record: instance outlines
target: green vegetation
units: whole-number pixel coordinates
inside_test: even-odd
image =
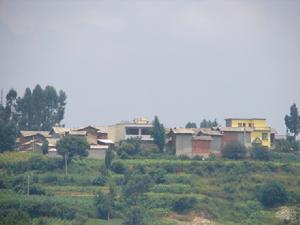
[[[285,188],[281,183],[272,181],[273,182],[270,182],[261,187],[261,190],[259,190],[259,198],[262,204],[266,207],[272,207],[278,205],[285,204],[288,200],[287,192]]]
[[[13,221],[5,224],[15,224],[11,215],[15,218],[23,218],[24,224],[51,224],[107,224],[107,219],[111,225],[132,224],[147,224],[151,225],[164,224],[174,225],[183,223],[198,215],[225,225],[242,224],[255,224],[274,225],[283,224],[283,220],[275,216],[281,204],[287,206],[295,211],[299,217],[300,211],[300,166],[299,155],[292,153],[286,153],[270,152],[269,161],[259,160],[234,160],[212,159],[207,161],[199,160],[168,159],[162,154],[161,159],[149,158],[121,159],[116,156],[111,163],[111,170],[107,170],[105,160],[100,160],[75,157],[69,165],[69,176],[64,176],[64,161],[60,158],[49,158],[45,155],[13,152],[0,153],[0,212],[6,212],[1,214],[1,221]],[[29,196],[26,194],[29,180]]]
[[[200,124],[200,128],[208,128],[217,127],[218,125],[218,121],[217,123],[216,118],[214,121],[203,119]]]
[[[296,136],[299,134],[300,130],[300,118],[296,104],[293,104],[290,108],[290,115],[286,115],[285,118],[285,124],[288,130],[291,134],[293,134],[294,139],[296,139]]]
[[[60,139],[57,143],[57,150],[58,154],[62,156],[64,160],[65,164],[65,174],[67,175],[68,172],[67,167],[68,162],[72,162],[71,161],[75,156],[84,157],[88,156],[88,153],[87,149],[89,148],[89,144],[87,142],[86,138],[79,137],[75,136],[65,136],[64,138]]]
[[[162,123],[161,124],[157,116],[156,115],[152,124],[153,126],[151,133],[151,135],[153,139],[153,141],[157,146],[161,153],[162,152],[164,151],[165,141],[165,129]]]
[[[185,128],[197,128],[197,124],[194,122],[188,122],[185,126]]]
[[[221,153],[223,158],[239,160],[237,159],[244,159],[246,156],[247,151],[244,145],[239,142],[235,141],[237,142],[231,142],[229,143],[221,149]]]

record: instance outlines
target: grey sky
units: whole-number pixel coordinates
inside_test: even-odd
[[[225,117],[266,117],[270,125],[284,133],[283,117],[293,102],[300,106],[300,1],[277,0],[255,1],[178,1],[174,0],[166,1],[81,1],[77,0],[67,1],[0,1],[0,86],[5,92],[14,87],[22,96],[26,87],[33,87],[38,83],[44,86],[48,84],[64,90],[68,96],[66,113],[64,123],[72,127],[89,124],[104,125],[143,116],[151,119],[157,114],[166,126],[184,126],[187,121],[194,121],[198,124],[204,118],[215,119],[222,123]]]

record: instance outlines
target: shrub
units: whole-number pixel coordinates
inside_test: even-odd
[[[258,197],[261,203],[266,207],[271,207],[283,204],[287,202],[288,198],[287,192],[285,188],[281,183],[274,181],[267,183],[258,190]]]
[[[21,225],[29,225],[30,223],[30,219],[29,215],[25,212],[21,210],[17,209],[1,209],[0,212],[0,220],[2,225],[12,225],[16,224]]]
[[[45,191],[41,186],[37,185],[32,185],[30,188],[30,194],[37,195],[45,195],[46,193]]]
[[[139,206],[135,206],[131,207],[126,216],[124,221],[122,225],[145,225],[149,224],[147,222],[146,216],[147,218],[147,210]]]
[[[153,179],[156,184],[158,184],[165,183],[166,179],[165,177],[166,173],[167,172],[163,169],[156,169],[149,172],[149,173]]]
[[[127,171],[127,167],[120,161],[116,161],[112,163],[111,170],[115,172],[116,173],[121,174],[125,174]]]
[[[107,182],[108,181],[107,177],[103,176],[100,176],[98,177],[92,181],[92,184],[95,185],[104,186]]]
[[[245,146],[241,143],[237,141],[232,142],[228,143],[225,147],[221,149],[221,153],[223,158],[238,160],[239,159],[244,159],[246,156],[246,150]]]
[[[275,143],[275,150],[279,152],[285,152],[283,153],[298,151],[300,150],[300,146],[299,142],[298,142],[292,138],[288,138],[287,140],[282,139],[280,140],[276,140]]]
[[[180,155],[179,154],[178,159],[183,160],[189,160],[190,158],[186,155]]]
[[[196,204],[197,203],[197,199],[194,197],[181,197],[181,198],[175,201],[174,203],[173,210],[174,210],[179,213],[185,213],[192,209]]]
[[[268,151],[268,148],[260,145],[254,145],[252,148],[251,153],[251,155],[250,153],[252,159],[256,160],[269,161],[270,159],[270,155]]]

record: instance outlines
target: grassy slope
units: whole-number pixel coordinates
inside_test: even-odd
[[[148,205],[154,208],[160,207],[161,203],[167,203],[181,196],[193,196],[198,199],[198,203],[195,209],[196,213],[208,216],[222,224],[255,224],[258,220],[262,224],[274,225],[279,223],[280,221],[274,218],[275,209],[269,210],[264,210],[262,206],[256,200],[255,191],[256,187],[268,180],[277,180],[284,183],[288,191],[299,195],[300,191],[300,164],[297,160],[278,162],[280,161],[264,163],[266,162],[218,161],[206,162],[185,160],[187,161],[148,159],[140,159],[136,160],[121,160],[128,168],[132,168],[138,165],[143,165],[149,171],[154,168],[164,168],[165,165],[176,165],[179,169],[166,175],[166,180],[165,184],[155,184],[147,195],[149,199]],[[74,207],[80,205],[81,208],[89,212],[89,218],[86,224],[106,224],[105,221],[95,219],[96,215],[93,205],[93,195],[98,191],[104,191],[108,188],[91,185],[91,181],[99,175],[99,168],[103,160],[85,159],[83,160],[75,160],[69,168],[69,180],[64,180],[63,170],[57,170],[49,172],[30,171],[31,175],[37,178],[32,182],[40,185],[51,197],[45,196],[31,196],[28,198],[34,201],[51,199],[60,202],[64,202]],[[2,167],[0,174],[6,179],[14,179],[15,176],[27,175],[29,171],[17,174],[9,174],[5,167],[6,164],[13,163],[21,163],[26,161],[34,154],[20,153],[8,153],[0,154],[0,164]],[[22,194],[17,194],[6,189],[0,189],[0,200],[2,203],[7,199],[14,199],[17,201],[26,201],[27,197]],[[162,215],[161,224],[172,224],[168,218],[170,210],[163,204],[161,204],[162,210],[158,210],[157,215]],[[49,224],[69,224],[73,222],[59,219],[54,218]],[[58,178],[57,182],[50,183],[46,183],[49,176]],[[112,225],[116,225],[121,224],[121,219],[112,220]],[[299,211],[299,203],[290,203],[290,205]],[[201,168],[197,172],[189,170],[191,164],[196,168]],[[116,177],[122,177],[123,175],[112,174],[112,179]],[[222,171],[225,169],[229,171]]]

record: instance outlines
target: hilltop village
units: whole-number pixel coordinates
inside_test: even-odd
[[[213,154],[217,156],[220,155],[220,150],[226,145],[231,142],[238,141],[242,143],[247,147],[251,147],[252,143],[260,144],[270,149],[273,145],[275,139],[283,138],[275,132],[276,131],[269,126],[265,118],[230,118],[225,119],[226,127],[219,126],[210,128],[165,128],[166,137],[165,141],[166,146],[173,150],[174,154],[178,156],[183,155],[190,157],[199,156],[206,158]],[[151,135],[152,124],[146,118],[138,118],[130,122],[123,122],[108,126],[94,126],[90,125],[78,128],[70,128],[58,126],[54,126],[50,131],[29,131],[21,130],[17,138],[17,149],[20,151],[40,151],[45,139],[48,143],[48,153],[53,156],[57,155],[56,143],[65,136],[74,136],[85,137],[89,145],[89,157],[98,158],[104,158],[106,149],[110,146],[118,145],[121,141],[134,138],[140,139],[143,145],[153,146],[153,139]]]

